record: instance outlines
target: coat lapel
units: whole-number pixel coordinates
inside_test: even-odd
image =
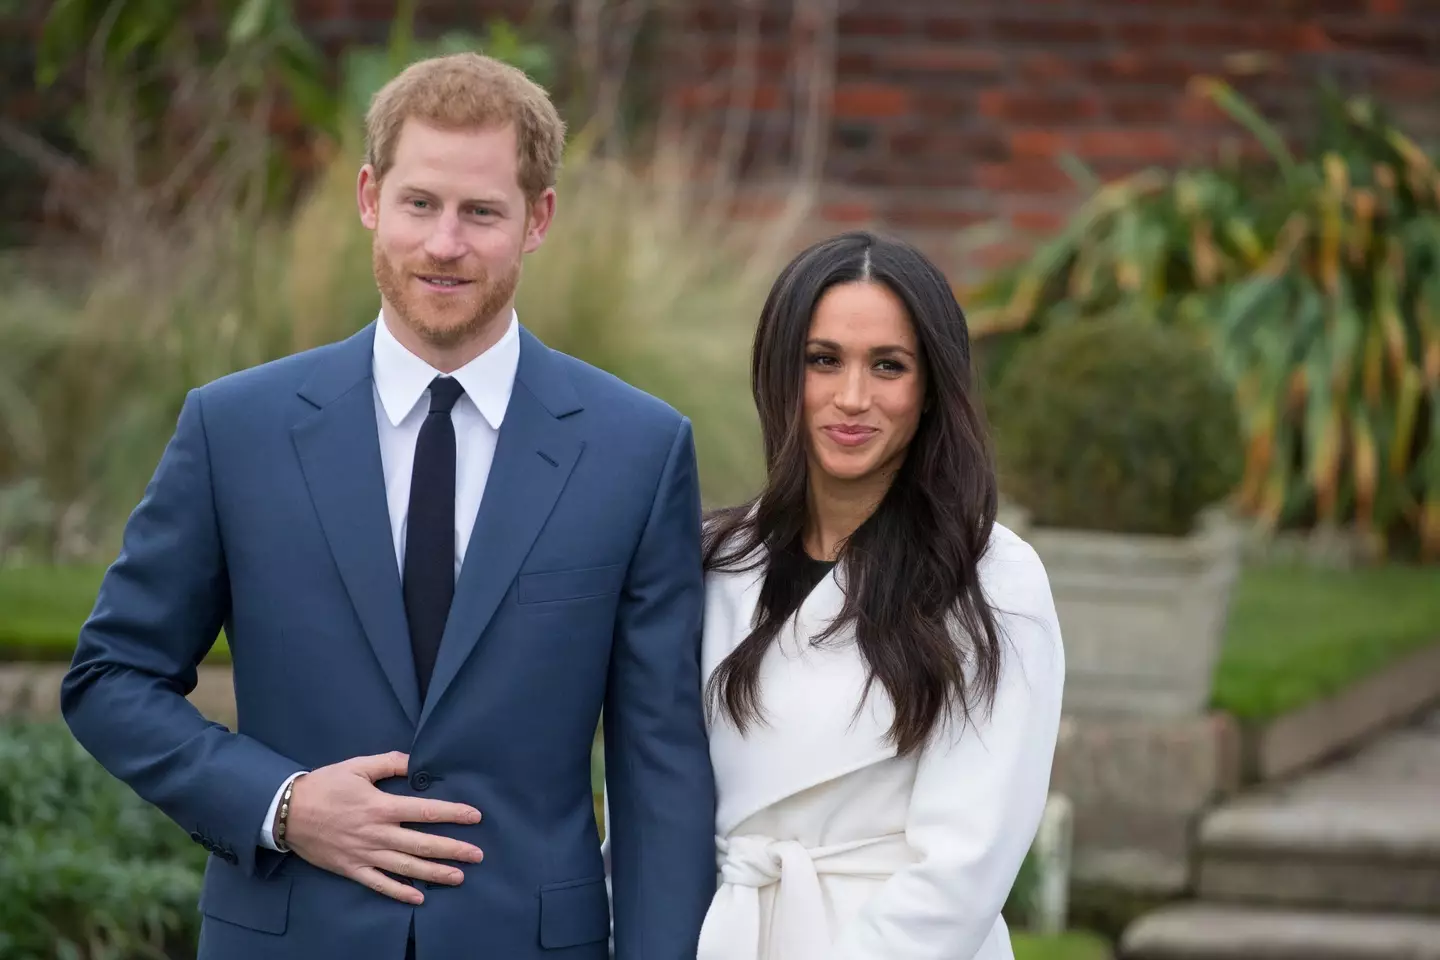
[[[766,722],[752,726],[742,735],[724,715],[717,716],[710,729],[711,757],[719,787],[717,826],[722,835],[727,835],[755,813],[789,796],[896,755],[896,750],[886,737],[895,713],[883,686],[874,684],[862,704],[867,670],[849,628],[817,648],[809,641],[831,622],[843,606],[843,572],[839,567],[817,585],[765,656],[760,673],[760,694]],[[711,575],[706,613],[704,657],[707,676],[749,632],[757,605],[764,570]]]
[[[555,355],[522,327],[521,354],[515,387],[500,431],[489,477],[466,553],[429,688],[419,721],[422,727],[475,648],[565,486],[584,445],[560,419],[582,408]]]
[[[418,720],[420,704],[397,563],[387,509],[372,382],[372,355],[374,323],[339,345],[317,367],[300,391],[300,396],[320,409],[295,424],[292,434],[306,482],[341,578],[366,636],[391,687],[412,723]]]

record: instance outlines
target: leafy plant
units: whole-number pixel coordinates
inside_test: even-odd
[[[81,62],[113,79],[124,74],[144,76],[144,102],[158,108],[168,94],[161,67],[182,49],[201,53],[205,63],[224,58],[247,61],[246,89],[257,92],[277,83],[297,109],[304,123],[329,129],[334,119],[335,102],[325,80],[323,57],[298,28],[289,0],[219,0],[211,6],[225,28],[214,36],[197,39],[195,5],[184,0],[55,0],[45,20],[36,56],[36,81],[42,88],[50,85]]]
[[[1239,399],[1243,428],[1244,470],[1238,489],[1238,505],[1270,527],[1349,523],[1372,541],[1375,551],[1405,551],[1440,560],[1440,178],[1434,161],[1366,101],[1324,94],[1322,130],[1309,150],[1297,158],[1278,131],[1225,83],[1204,78],[1196,86],[1250,131],[1266,164],[1238,159],[1170,174],[1152,170],[1099,187],[1061,233],[1018,268],[1004,272],[978,292],[975,335],[1002,341],[990,353],[1003,368],[1015,343],[1045,328],[1125,309],[1192,331],[1212,345]]]
[[[1011,889],[1003,906],[1002,913],[1008,925],[1014,930],[1024,929],[1028,926],[1035,912],[1039,894],[1040,870],[1036,855],[1032,849],[1026,853]]]
[[[401,0],[391,26],[390,37],[385,47],[349,47],[341,54],[341,93],[342,122],[356,123],[365,113],[373,95],[408,64],[425,58],[469,51],[482,52],[519,68],[538,84],[548,87],[555,78],[555,62],[550,50],[544,45],[529,40],[511,24],[502,20],[491,20],[480,35],[464,31],[450,31],[433,40],[417,40],[412,33],[416,0]]]
[[[196,909],[205,855],[177,826],[143,801],[91,759],[60,724],[0,725],[0,960],[135,960],[165,957],[182,945],[193,949],[200,919]]]
[[[1183,535],[1191,531],[1200,512],[1222,500],[1239,475],[1238,425],[1232,392],[1214,366],[1208,349],[1180,331],[1123,313],[1054,327],[1024,347],[1001,383],[995,403],[996,436],[1004,488],[1042,525],[1138,534]]]

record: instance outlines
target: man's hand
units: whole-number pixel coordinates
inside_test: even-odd
[[[405,828],[400,823],[478,823],[481,812],[464,804],[391,796],[374,786],[378,780],[407,775],[408,755],[395,753],[355,758],[315,770],[299,778],[294,784],[285,839],[294,852],[309,863],[361,883],[382,894],[407,903],[420,904],[425,899],[418,889],[390,878],[380,871],[436,883],[458,885],[464,877],[458,868],[430,861],[443,860],[479,863],[484,854],[474,845]]]

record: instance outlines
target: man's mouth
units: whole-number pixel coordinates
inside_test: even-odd
[[[418,279],[429,286],[441,289],[452,289],[470,284],[474,282],[463,278],[433,275],[418,275]]]

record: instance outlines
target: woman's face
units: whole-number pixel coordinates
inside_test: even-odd
[[[888,478],[897,470],[917,430],[925,399],[925,374],[915,331],[902,301],[884,284],[860,281],[835,285],[824,293],[813,314],[805,350],[804,411],[810,469],[835,480],[851,482]]]

